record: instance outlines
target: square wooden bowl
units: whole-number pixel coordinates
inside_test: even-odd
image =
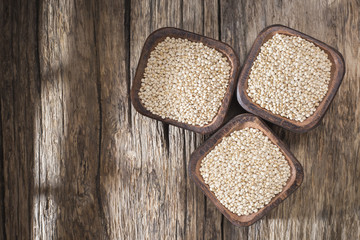
[[[134,107],[139,113],[154,119],[203,134],[206,134],[214,131],[221,126],[223,122],[230,103],[234,92],[240,67],[238,58],[234,51],[228,44],[203,36],[176,28],[167,27],[165,28],[160,28],[149,35],[143,47],[132,86],[131,93],[131,100]],[[138,95],[141,85],[141,81],[151,52],[152,52],[159,42],[163,41],[166,37],[170,37],[187,39],[194,42],[200,42],[207,46],[217,50],[226,56],[231,68],[230,77],[228,87],[217,114],[211,123],[201,127],[202,126],[191,125],[167,118],[163,119],[159,116],[152,113],[143,106]]]
[[[193,180],[201,189],[205,194],[215,205],[226,218],[235,225],[240,226],[249,226],[261,218],[278,205],[298,188],[301,184],[303,180],[303,168],[286,146],[265,124],[260,118],[251,114],[241,114],[234,118],[219,130],[211,137],[207,140],[197,149],[193,152],[190,159],[189,170],[190,175]],[[234,131],[240,130],[247,127],[252,127],[261,130],[274,144],[278,146],[288,162],[290,166],[291,175],[281,193],[277,194],[269,203],[258,211],[258,212],[247,215],[240,216],[230,211],[223,205],[220,202],[212,191],[210,191],[209,187],[204,181],[200,173],[201,161],[216,145],[220,143],[223,138],[230,135]]]
[[[308,131],[314,128],[319,124],[335,95],[342,81],[345,71],[345,64],[342,55],[336,50],[322,42],[293,29],[280,25],[272,25],[261,31],[255,40],[246,61],[240,74],[237,89],[237,99],[241,106],[246,110],[262,118],[291,131],[300,133]],[[294,36],[298,36],[306,40],[311,42],[326,52],[332,64],[331,73],[331,77],[327,94],[325,96],[314,113],[304,121],[300,122],[283,117],[261,107],[257,104],[253,102],[247,94],[246,91],[248,87],[248,79],[253,63],[256,59],[262,45],[277,33]]]

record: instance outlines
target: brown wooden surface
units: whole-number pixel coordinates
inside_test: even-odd
[[[0,239],[360,239],[360,162],[360,72],[359,68],[360,54],[360,2],[355,0],[253,1],[133,0],[69,1],[40,0],[36,1],[0,0],[1,91],[0,224]],[[304,181],[300,188],[267,216],[250,227],[237,228],[227,221],[189,178],[187,171],[190,153],[205,139],[200,135],[153,120],[136,113],[129,100],[129,92],[144,41],[152,31],[165,26],[177,27],[221,40],[231,45],[238,54],[241,66],[258,33],[265,27],[276,23],[286,25],[327,43],[342,52],[346,63],[346,74],[341,86],[319,127],[307,133],[296,134],[275,126],[270,126],[289,147],[304,168]],[[235,103],[232,112],[242,111]]]
[[[165,27],[166,28],[161,28],[151,33],[144,43],[135,74],[130,92],[131,101],[134,108],[140,113],[144,115],[163,122],[202,134],[208,134],[213,132],[222,125],[231,102],[237,83],[240,67],[237,55],[229,45],[220,41],[177,28]],[[195,42],[200,42],[207,46],[215,49],[220,52],[226,57],[230,67],[231,67],[228,84],[227,88],[217,114],[211,122],[204,126],[200,126],[192,125],[174,120],[169,118],[164,118],[151,112],[144,107],[138,95],[141,87],[141,84],[150,54],[155,48],[159,42],[163,41],[166,37],[183,38]]]
[[[248,114],[242,114],[235,117],[215,133],[193,152],[190,158],[189,167],[189,175],[197,185],[201,188],[204,193],[214,204],[225,217],[231,222],[237,226],[249,226],[263,217],[270,211],[277,206],[300,186],[303,180],[303,169],[301,165],[287,147],[259,117],[246,113]],[[217,198],[205,182],[200,172],[202,159],[221,142],[223,138],[229,136],[232,132],[247,128],[247,127],[256,128],[265,134],[281,151],[284,155],[290,167],[291,175],[288,180],[282,191],[278,194],[266,205],[257,212],[247,215],[240,216],[227,209]]]
[[[300,32],[282,25],[271,25],[260,32],[256,38],[252,47],[243,65],[237,88],[237,98],[239,103],[245,110],[263,118],[264,119],[291,131],[299,133],[303,133],[313,129],[319,124],[336,94],[343,79],[345,72],[345,64],[342,55],[336,50],[324,43]],[[263,108],[252,101],[247,94],[246,91],[248,87],[248,80],[253,63],[256,59],[260,51],[262,45],[276,34],[282,34],[301,37],[313,43],[324,51],[327,55],[332,64],[330,81],[328,91],[314,113],[304,121],[300,122],[281,116]]]

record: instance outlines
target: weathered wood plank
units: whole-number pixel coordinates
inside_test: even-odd
[[[37,117],[41,119],[41,130],[39,150],[40,154],[38,175],[39,197],[34,214],[39,216],[36,237],[43,239],[51,239],[55,238],[66,239],[101,239],[107,237],[103,216],[100,191],[98,187],[99,175],[99,147],[102,130],[101,126],[99,82],[99,67],[97,57],[97,48],[95,36],[95,7],[94,2],[83,1],[65,2],[58,2],[50,0],[42,2],[40,12],[39,40],[41,85],[41,112]]]
[[[30,237],[34,228],[32,219],[37,218],[32,215],[33,198],[35,194],[33,170],[38,153],[35,144],[37,133],[35,127],[41,119],[35,117],[35,113],[39,111],[39,65],[37,59],[37,37],[36,33],[37,25],[37,14],[35,2],[4,1],[0,3],[1,14],[1,25],[2,33],[0,37],[1,57],[0,73],[2,77],[1,84],[1,126],[2,147],[1,192],[1,216],[0,239],[26,239]]]
[[[127,186],[132,181],[130,163],[133,159],[133,155],[131,151],[131,146],[127,143],[131,138],[131,134],[130,130],[131,126],[129,95],[129,45],[130,3],[126,1],[109,1],[99,1],[95,7],[96,22],[95,27],[98,63],[99,65],[99,78],[98,87],[101,106],[100,120],[101,128],[99,171],[97,181],[100,195],[98,199],[99,203],[102,207],[102,212],[107,238],[112,239],[124,239],[133,235],[134,227],[131,218],[136,218],[136,215],[132,215],[128,210],[131,204],[130,198],[132,189]],[[135,175],[139,172],[135,170]]]
[[[194,133],[190,131],[184,130],[184,168],[184,174],[186,183],[185,186],[185,198],[184,200],[186,205],[184,206],[185,222],[184,220],[185,228],[184,230],[185,234],[184,239],[203,239],[206,231],[205,221],[206,221],[205,211],[206,205],[205,197],[202,193],[190,179],[187,172],[189,159],[192,152],[199,145],[203,142],[204,138],[199,134]],[[203,14],[203,5],[201,1],[191,1],[183,0],[182,7],[182,28],[186,30],[200,34],[203,34],[204,21]]]
[[[196,134],[189,131],[184,131],[185,139],[185,146],[186,154],[184,162],[186,173],[186,190],[187,188],[186,197],[187,206],[185,209],[187,217],[186,235],[186,239],[202,239],[207,238],[212,235],[215,236],[222,233],[221,231],[213,233],[220,225],[221,217],[213,217],[213,212],[216,211],[211,203],[207,203],[205,196],[196,186],[188,176],[187,174],[188,164],[192,151],[204,141],[204,137],[199,134]],[[217,14],[217,8],[209,9],[208,13],[205,12],[205,2],[199,1],[191,1],[183,0],[183,23],[182,28],[189,31],[205,35],[205,31],[208,30],[208,36],[217,38],[217,32],[215,32],[213,37],[209,31],[209,26],[212,25],[212,15]],[[205,13],[209,19],[207,22],[205,19]],[[218,26],[216,18],[216,22],[215,26]],[[206,214],[208,212],[211,214]]]
[[[218,39],[218,1],[191,1],[183,0],[183,29],[194,32],[213,38]],[[196,206],[197,204],[201,210],[194,214],[200,219],[203,213],[204,222],[196,224],[194,230],[190,231],[191,235],[188,235],[188,239],[193,239],[201,237],[203,239],[221,239],[221,226],[222,216],[212,203],[206,199],[206,198],[200,190],[196,188],[190,178],[187,178],[188,183],[186,187],[199,196],[196,199],[204,198],[204,202],[197,200]],[[194,142],[198,142],[197,146],[205,140],[203,136],[185,131],[186,138],[194,138]],[[186,170],[188,167],[189,157],[186,157]],[[190,149],[189,156],[194,149],[192,149],[190,145],[188,145]],[[186,209],[188,216],[192,217],[191,213]],[[193,196],[191,192],[189,196]],[[195,232],[199,232],[196,235]],[[189,201],[193,199],[188,199]]]
[[[128,171],[131,177],[137,179],[131,187],[134,191],[137,201],[131,202],[130,211],[133,211],[134,216],[138,216],[138,209],[142,210],[141,214],[142,218],[137,221],[139,225],[132,232],[131,236],[136,233],[135,237],[142,239],[160,239],[169,238],[174,239],[178,233],[180,239],[184,231],[184,212],[182,206],[184,197],[182,195],[185,193],[183,175],[184,177],[183,154],[184,144],[182,134],[182,130],[155,121],[139,115],[132,108],[133,125],[132,132],[133,136],[132,143],[132,147],[134,154],[131,164],[137,165],[140,172],[140,176],[135,176],[136,172]],[[130,73],[131,79],[133,78],[142,46],[147,36],[154,30],[161,27],[170,26],[180,27],[181,21],[181,12],[176,10],[180,8],[180,1],[131,1],[131,20]]]

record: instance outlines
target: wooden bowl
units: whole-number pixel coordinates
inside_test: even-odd
[[[241,114],[234,118],[219,130],[211,137],[207,140],[197,149],[191,155],[189,167],[189,173],[194,182],[198,185],[205,194],[215,205],[226,218],[235,225],[240,226],[249,226],[261,218],[278,205],[299,187],[303,180],[303,169],[301,165],[285,145],[265,124],[260,118],[250,114]],[[223,205],[220,202],[212,191],[210,191],[209,187],[204,181],[200,173],[201,161],[217,144],[221,142],[222,138],[230,135],[234,131],[240,130],[247,127],[252,127],[261,130],[265,135],[269,137],[272,142],[279,147],[281,151],[284,155],[290,166],[291,175],[281,193],[277,194],[269,203],[258,211],[258,212],[247,215],[240,216],[230,211]]]
[[[149,35],[143,47],[132,86],[131,93],[131,100],[135,109],[140,113],[151,118],[200,133],[205,134],[212,132],[219,128],[223,122],[234,92],[239,71],[239,60],[233,49],[228,44],[203,36],[176,28],[167,27],[165,28],[160,28]],[[163,41],[166,37],[170,37],[187,39],[194,42],[201,42],[207,46],[215,49],[225,55],[227,58],[231,68],[230,77],[228,87],[217,114],[214,118],[212,122],[204,126],[191,125],[167,118],[163,119],[159,116],[152,113],[145,108],[140,101],[138,93],[139,93],[141,82],[151,51],[156,47],[159,42]]]
[[[335,95],[342,81],[345,71],[345,64],[342,55],[336,50],[322,42],[300,32],[290,28],[280,25],[272,25],[260,32],[255,41],[246,60],[242,70],[240,74],[237,89],[237,99],[241,106],[246,110],[262,118],[291,131],[300,133],[308,131],[314,128],[319,124]],[[256,59],[258,54],[260,51],[260,47],[276,33],[300,37],[315,44],[327,53],[330,60],[332,62],[331,75],[328,91],[314,113],[304,121],[300,122],[283,117],[261,107],[250,99],[246,92],[248,85],[248,79],[253,63]]]

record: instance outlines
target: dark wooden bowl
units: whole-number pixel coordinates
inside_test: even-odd
[[[237,100],[244,109],[273,123],[291,131],[301,133],[308,131],[314,128],[319,124],[335,95],[342,81],[345,71],[345,64],[342,55],[336,50],[322,42],[293,29],[280,25],[272,25],[260,32],[255,41],[246,60],[242,70],[240,74],[237,89]],[[301,37],[315,44],[327,53],[332,64],[331,73],[331,77],[328,91],[322,101],[317,108],[313,115],[308,118],[303,122],[299,122],[283,117],[261,107],[250,99],[247,94],[246,91],[248,87],[248,79],[252,65],[260,51],[261,46],[276,33]]]
[[[140,113],[151,118],[200,133],[205,134],[212,132],[219,128],[223,122],[230,103],[234,92],[240,67],[238,58],[233,49],[228,44],[203,36],[176,28],[167,27],[165,28],[160,28],[149,35],[143,47],[132,86],[131,93],[131,100],[135,109]],[[191,125],[167,118],[163,119],[159,116],[152,113],[145,108],[140,101],[138,93],[139,93],[141,82],[151,51],[156,47],[159,42],[163,41],[167,37],[171,37],[187,39],[194,42],[200,42],[209,47],[213,48],[222,53],[226,56],[231,67],[229,83],[224,98],[216,116],[215,117],[212,122],[202,127],[201,126]]]
[[[194,182],[198,185],[205,194],[215,205],[226,218],[235,225],[240,226],[249,226],[261,218],[278,205],[299,187],[303,180],[303,168],[286,146],[265,124],[260,118],[250,114],[241,114],[234,118],[219,130],[192,153],[189,166],[189,173]],[[291,175],[281,193],[277,195],[265,206],[255,213],[248,215],[240,216],[230,211],[224,206],[220,202],[212,191],[210,191],[209,187],[204,181],[200,173],[201,161],[217,144],[221,142],[222,138],[229,135],[232,131],[240,130],[247,127],[252,127],[261,130],[265,135],[269,137],[272,142],[278,146],[288,162],[291,170]]]

